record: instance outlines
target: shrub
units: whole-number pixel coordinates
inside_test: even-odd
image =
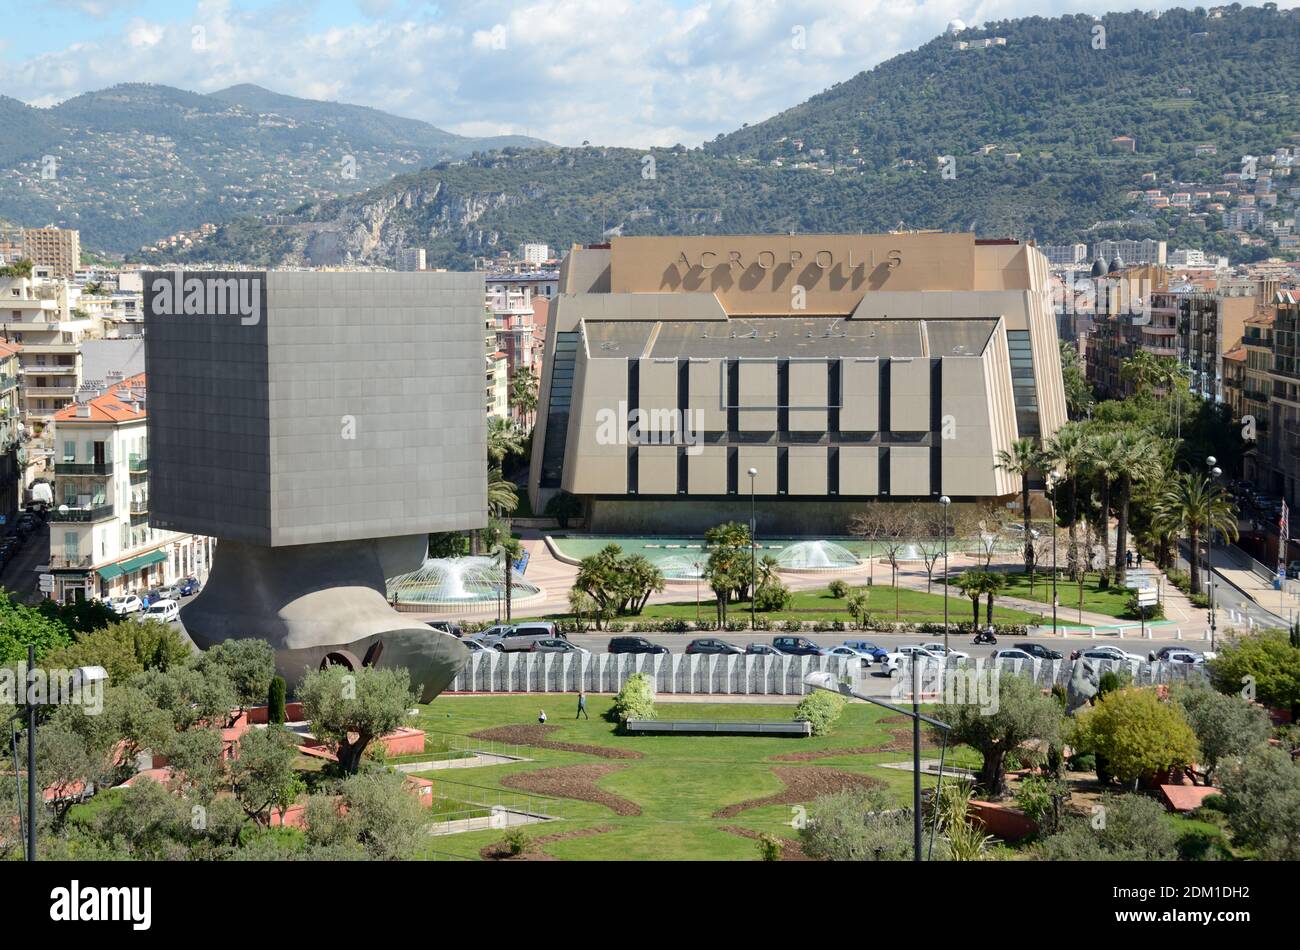
[[[1164,619],[1165,615],[1163,604],[1158,603],[1144,607],[1139,605],[1139,592],[1135,589],[1129,596],[1127,605],[1123,616],[1126,618],[1150,621]]]
[[[1045,837],[1034,850],[1040,858],[1057,861],[1115,860],[1130,861],[1169,861],[1177,858],[1177,836],[1165,817],[1165,808],[1155,801],[1137,794],[1118,796],[1105,795],[1098,801],[1099,808],[1089,817],[1078,816],[1066,818],[1059,833]]]
[[[1128,671],[1120,671],[1108,670],[1099,677],[1097,696],[1098,701],[1108,693],[1126,687],[1131,681],[1131,677]]]
[[[285,706],[286,686],[284,679],[277,675],[272,678],[268,694],[268,722],[272,724],[283,724],[286,720],[286,710]]]
[[[616,696],[610,713],[619,723],[624,723],[629,719],[657,719],[657,713],[655,707],[653,686],[648,673],[637,673],[629,676]]]
[[[841,696],[818,689],[804,697],[796,707],[794,720],[811,722],[813,736],[819,736],[829,734],[842,712],[845,702]]]
[[[1234,842],[1255,849],[1261,859],[1273,861],[1300,861],[1300,766],[1289,754],[1278,748],[1264,747],[1255,750],[1223,770],[1220,784],[1223,790],[1225,811]]]
[[[848,583],[842,579],[834,579],[828,586],[828,591],[831,596],[837,599],[844,599],[849,595],[850,587]]]
[[[1091,753],[1077,753],[1068,760],[1068,766],[1071,771],[1082,772],[1088,772],[1095,771],[1097,767],[1097,763],[1095,755]]]
[[[792,595],[789,589],[779,581],[773,580],[758,587],[755,593],[754,604],[756,610],[764,612],[770,612],[782,610],[789,606],[792,599]]]
[[[764,833],[759,836],[757,843],[761,861],[781,861],[784,849],[784,842],[776,836],[769,833]]]
[[[781,626],[781,629],[787,632],[801,632],[803,629],[803,622],[795,619],[790,619],[783,622]]]
[[[912,822],[910,809],[890,809],[887,795],[880,789],[854,789],[819,797],[810,805],[811,818],[800,831],[800,839],[806,854],[815,860],[846,861],[902,861],[912,859]],[[940,847],[936,842],[936,857],[941,856]]]
[[[508,831],[503,837],[502,842],[503,849],[509,854],[515,856],[527,853],[533,849],[533,842],[531,838],[523,828],[516,828]]]
[[[1069,797],[1070,789],[1066,783],[1054,777],[1046,777],[1038,775],[1030,775],[1021,780],[1015,794],[1017,805],[1025,814],[1036,822],[1043,834],[1052,834],[1059,830],[1064,812],[1064,806]]]
[[[1161,701],[1154,689],[1126,688],[1102,694],[1094,707],[1082,710],[1076,721],[1072,744],[1081,751],[1092,752],[1099,758],[1104,758],[1107,770],[1122,782],[1133,782],[1143,777],[1157,777],[1195,762],[1200,755],[1195,736],[1180,706],[1174,703]]]

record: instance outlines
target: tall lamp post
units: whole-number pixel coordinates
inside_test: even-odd
[[[804,683],[814,688],[849,696],[884,708],[911,718],[913,723],[913,819],[914,861],[922,861],[921,841],[920,724],[924,722],[941,730],[945,735],[945,751],[948,734],[952,727],[944,722],[921,714],[919,710],[919,690],[916,684],[917,657],[913,656],[913,698],[911,710],[896,706],[852,689],[847,682],[837,682],[835,674],[828,671],[812,672],[805,677]],[[943,774],[941,764],[939,782],[942,783]]]
[[[1060,480],[1059,472],[1053,471],[1048,477],[1049,499],[1051,514],[1052,548],[1052,581],[1053,615],[1052,633],[1054,638],[1057,634],[1058,620],[1057,616],[1058,606],[1057,581],[1057,516],[1055,504],[1055,492]]]
[[[939,500],[942,516],[943,574],[943,583],[944,587],[943,594],[944,601],[943,610],[944,641],[945,657],[949,650],[948,583],[948,509],[951,503],[950,496],[942,495]]]
[[[1207,593],[1209,604],[1209,622],[1211,638],[1211,653],[1215,650],[1217,627],[1214,575],[1212,561],[1213,528],[1207,525],[1206,538],[1206,561]],[[1221,468],[1217,467],[1217,459],[1213,456],[1207,456],[1206,463],[1211,480],[1217,485],[1217,480],[1222,474]]]
[[[756,515],[755,482],[758,471],[755,467],[750,467],[747,473],[751,482],[751,516],[750,523],[751,565],[751,630],[756,629],[756,600],[757,588],[756,563]]]

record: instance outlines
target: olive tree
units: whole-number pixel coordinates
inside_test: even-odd
[[[296,691],[315,735],[333,747],[341,770],[347,774],[357,773],[367,746],[374,740],[394,731],[402,722],[408,709],[416,700],[407,670],[365,667],[354,672],[340,666],[330,666],[323,670],[308,672]]]

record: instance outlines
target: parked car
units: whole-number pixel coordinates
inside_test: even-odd
[[[472,653],[482,653],[495,652],[477,640],[468,638],[461,640],[465,647]]]
[[[1032,660],[1033,658],[1029,653],[1022,649],[1014,648],[995,650],[991,658],[995,661],[1007,659],[1008,660]]]
[[[589,650],[571,643],[567,639],[557,638],[542,639],[534,640],[530,648],[530,652],[545,653],[556,653],[589,654]]]
[[[513,624],[497,624],[487,628],[484,630],[472,635],[472,639],[485,645],[489,645],[506,632],[513,628]]]
[[[962,651],[944,647],[943,643],[937,641],[928,643],[922,644],[922,648],[937,656],[942,657],[948,656],[960,659],[969,659],[969,654]]]
[[[687,654],[720,655],[731,655],[744,654],[744,650],[737,646],[721,639],[707,637],[694,639],[688,643],[684,651]]]
[[[165,622],[171,622],[179,619],[179,605],[177,601],[170,599],[162,598],[153,602],[139,615],[138,619],[149,620],[157,620]]]
[[[825,651],[825,655],[845,658],[851,661],[856,660],[861,668],[867,668],[871,667],[875,659],[874,655],[866,651],[845,644],[841,644],[830,648]]]
[[[861,640],[844,640],[842,645],[872,654],[871,655],[874,661],[884,657],[889,651],[869,641]]]
[[[780,650],[770,645],[759,643],[749,643],[745,649],[745,653],[751,655],[774,655],[779,656],[786,655]]]
[[[546,622],[518,624],[486,644],[501,652],[529,651],[537,640],[564,638],[564,634],[558,632],[554,623]]]
[[[1216,654],[1203,654],[1180,647],[1165,647],[1160,650],[1148,653],[1148,661],[1183,662],[1196,664],[1203,663],[1208,659],[1212,659]]]
[[[1013,648],[1021,650],[1036,658],[1052,660],[1063,659],[1063,653],[1046,647],[1038,643],[1015,643]]]
[[[942,652],[936,652],[919,645],[905,645],[897,648],[895,652],[904,656],[916,657],[925,660],[927,659],[939,661],[944,659]]]
[[[157,589],[161,599],[170,600],[179,600],[181,593],[179,583],[174,583]]]
[[[905,655],[899,652],[888,652],[882,657],[877,658],[876,662],[877,668],[876,673],[883,673],[891,678],[900,671],[903,662],[906,658]]]
[[[202,587],[196,578],[188,577],[180,581],[178,585],[181,596],[190,596],[198,593]]]
[[[163,597],[157,589],[149,589],[139,594],[140,599],[145,609]]]
[[[133,594],[110,597],[108,603],[111,609],[116,613],[120,615],[125,615],[138,612],[144,609],[143,603],[139,597]]]
[[[1119,649],[1119,648],[1107,645],[1095,647],[1083,652],[1082,657],[1096,659],[1108,659],[1121,662],[1142,662],[1143,658]]]
[[[608,652],[612,654],[630,653],[635,654],[666,654],[670,652],[668,648],[651,642],[642,637],[622,636],[611,638],[608,645]]]
[[[438,620],[425,622],[431,628],[459,638],[463,636],[463,630],[462,625],[454,621]]]
[[[797,636],[781,636],[773,638],[773,646],[785,654],[794,655],[824,655],[824,650],[808,638]]]

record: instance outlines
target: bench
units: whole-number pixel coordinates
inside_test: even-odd
[[[663,734],[796,736],[807,737],[812,735],[812,724],[806,721],[788,722],[766,721],[725,721],[628,719],[624,727],[630,733]]]

